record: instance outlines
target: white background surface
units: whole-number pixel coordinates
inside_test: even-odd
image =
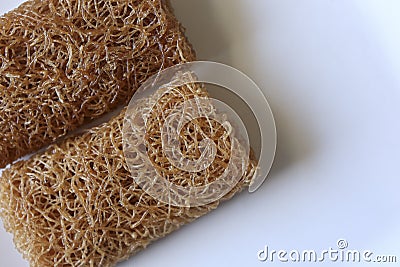
[[[155,243],[132,259],[118,266],[162,267],[239,266],[268,266],[272,263],[257,261],[257,252],[267,245],[274,250],[313,249],[318,251],[336,247],[336,241],[343,237],[349,242],[349,249],[370,250],[376,254],[396,255],[400,262],[400,215],[399,211],[400,165],[400,49],[400,2],[393,0],[203,0],[172,0],[177,16],[187,29],[187,34],[194,45],[200,59],[219,61],[233,66],[248,74],[264,91],[274,112],[278,133],[277,157],[269,177],[260,190],[252,194],[244,192],[212,213]],[[29,266],[13,248],[11,236],[0,229],[0,266]],[[1,0],[0,12],[5,12],[21,2]],[[368,264],[358,263],[350,266],[380,266],[372,263]],[[348,264],[327,262],[323,265],[344,266]],[[318,266],[314,263],[300,264],[295,266]],[[398,266],[397,262],[381,266]]]

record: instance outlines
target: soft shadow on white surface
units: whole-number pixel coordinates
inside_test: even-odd
[[[199,58],[221,61],[243,71],[256,81],[268,97],[276,119],[278,134],[277,158],[270,176],[260,190],[253,194],[243,193],[214,212],[151,246],[131,261],[138,266],[222,266],[261,266],[271,264],[257,261],[257,251],[267,245],[272,249],[310,249],[321,250],[335,247],[338,238],[346,238],[350,249],[368,249],[381,254],[398,253],[399,216],[393,212],[400,203],[397,194],[399,170],[396,166],[400,145],[397,137],[400,132],[396,117],[400,113],[399,104],[398,85],[385,48],[370,27],[370,21],[352,1],[254,1],[206,1],[194,4],[198,8],[190,9],[192,1],[174,0],[173,4],[178,17],[187,28],[187,33],[192,41],[208,44],[207,49],[198,48]],[[208,42],[216,45],[219,55],[208,51],[211,47]],[[216,16],[215,30],[208,27]],[[323,265],[341,266],[341,263],[327,263]],[[199,14],[211,14],[210,18]]]
[[[250,44],[254,39],[256,33],[251,30],[258,30],[263,35],[267,37],[269,30],[267,17],[260,25],[253,25],[250,19],[252,15],[244,9],[249,3],[242,1],[226,1],[205,0],[201,1],[173,0],[171,2],[177,16],[187,30],[186,34],[196,50],[199,60],[210,60],[225,63],[242,70],[252,78],[254,71],[250,68],[261,67],[253,61],[270,53],[276,53],[270,50],[266,43],[256,49]],[[295,161],[297,162],[307,158],[317,144],[312,140],[312,136],[296,117],[299,113],[284,103],[285,109],[278,103],[279,99],[271,98],[274,92],[282,90],[282,82],[287,79],[286,74],[277,72],[273,77],[268,71],[277,65],[267,58],[260,69],[264,74],[261,78],[268,78],[262,89],[271,103],[276,121],[278,134],[277,154],[272,171],[274,173]],[[292,143],[287,134],[296,132],[296,140]],[[252,1],[262,7],[269,7],[259,1]]]
[[[21,254],[18,253],[15,249],[14,243],[13,242],[13,238],[11,234],[5,232],[2,221],[0,219],[0,266],[8,267],[15,266],[21,267],[25,266],[29,266],[27,262],[23,259]],[[0,176],[2,171],[0,169]]]
[[[198,60],[215,60],[223,56],[231,44],[227,36],[227,28],[220,16],[219,7],[218,9],[219,3],[224,2],[226,5],[226,1],[205,0],[197,1],[189,0],[171,0],[171,3],[178,18],[186,29],[187,29],[186,34],[193,46],[196,52]],[[226,8],[230,10],[232,16],[236,16],[235,3],[232,5],[228,5]]]
[[[215,211],[152,245],[130,260],[120,264],[121,267],[188,266],[287,266],[291,263],[260,263],[255,254],[267,244],[272,249],[310,249],[321,250],[335,247],[338,238],[346,238],[350,249],[368,249],[380,254],[396,254],[399,260],[400,217],[397,211],[400,204],[398,193],[399,186],[400,128],[397,117],[400,113],[400,86],[395,66],[400,62],[392,56],[396,42],[390,38],[396,27],[382,29],[386,9],[394,9],[390,1],[379,1],[379,11],[360,5],[361,1],[329,0],[324,1],[316,0],[171,0],[178,18],[187,29],[187,35],[197,51],[200,59],[219,61],[233,66],[248,74],[264,91],[274,112],[278,130],[277,157],[270,176],[259,191],[252,194],[244,192]],[[10,241],[10,236],[0,229],[0,259],[5,266],[25,266]],[[323,266],[342,266],[342,263],[327,263]],[[394,25],[400,25],[398,18],[391,16]],[[361,262],[350,266],[366,266]],[[371,263],[367,266],[383,266]]]
[[[7,12],[8,12],[17,7],[25,1],[21,0],[13,0],[15,1],[0,0],[0,14],[2,15]]]

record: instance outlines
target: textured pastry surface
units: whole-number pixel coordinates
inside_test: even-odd
[[[185,207],[173,206],[159,201],[148,194],[135,182],[129,170],[123,149],[123,128],[125,109],[122,113],[101,126],[93,128],[82,135],[67,139],[59,144],[53,145],[43,154],[38,154],[26,161],[18,162],[4,172],[0,182],[0,214],[8,231],[13,233],[16,247],[33,266],[111,266],[144,248],[153,241],[171,232],[216,208],[222,200],[227,200],[248,185],[255,169],[255,162],[251,159],[244,174],[231,191],[220,199],[205,205],[194,207]],[[191,148],[196,141],[202,139],[206,133],[215,142],[217,149],[217,159],[203,172],[193,173],[174,169],[160,147],[160,142],[157,134],[164,119],[159,112],[153,112],[149,118],[146,146],[152,163],[159,173],[172,182],[184,185],[193,184],[197,185],[210,183],[221,175],[221,170],[225,168],[231,154],[227,149],[235,137],[224,138],[225,134],[219,124],[200,119],[192,121],[180,134],[183,154],[192,159],[198,157],[200,151]],[[160,98],[156,108],[161,108],[166,114],[180,103],[196,96],[206,96],[206,92],[196,84],[187,84],[178,88]],[[149,170],[143,165],[142,170],[145,174]],[[141,110],[138,104],[138,115]]]
[[[164,0],[31,0],[0,18],[0,168],[23,156],[39,149],[80,126],[88,120],[96,118],[111,110],[121,103],[127,103],[134,92],[148,77],[169,66],[195,59],[194,52],[184,36],[182,28],[175,18],[169,6]]]

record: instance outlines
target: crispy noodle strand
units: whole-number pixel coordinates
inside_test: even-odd
[[[183,34],[183,29],[174,16],[168,3],[162,0],[32,0],[24,3],[16,9],[0,17],[0,168],[25,155],[44,147],[89,120],[100,117],[122,103],[127,103],[134,92],[147,78],[165,68],[182,62],[193,61],[195,57],[193,50]]]
[[[256,162],[251,158],[245,173],[231,191],[220,199],[206,205],[195,207],[182,207],[169,205],[154,198],[137,185],[130,172],[124,155],[122,133],[125,109],[120,114],[106,123],[91,129],[79,136],[69,138],[58,144],[51,145],[46,152],[34,156],[26,161],[18,162],[4,172],[0,182],[0,214],[8,231],[14,234],[14,241],[17,248],[30,263],[32,267],[55,266],[112,266],[143,249],[151,242],[160,238],[216,208],[221,201],[229,199],[249,184],[255,170]],[[180,133],[182,153],[189,159],[198,157],[199,152],[191,146],[207,135],[216,143],[218,156],[207,170],[196,174],[175,169],[171,166],[160,148],[159,130],[164,118],[159,114],[166,114],[181,102],[196,96],[206,96],[206,91],[194,84],[187,84],[176,88],[158,100],[157,107],[162,109],[162,113],[152,112],[148,120],[146,146],[153,166],[143,166],[140,170],[144,173],[155,167],[165,178],[181,185],[204,185],[217,179],[231,155],[227,148],[235,137],[225,138],[219,123],[200,119],[193,120]],[[141,113],[142,109],[139,104],[134,112]]]

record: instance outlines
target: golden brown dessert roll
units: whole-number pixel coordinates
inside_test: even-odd
[[[0,168],[27,154],[33,152],[82,125],[85,121],[96,118],[111,110],[121,103],[127,103],[134,92],[148,77],[169,66],[196,59],[194,53],[184,35],[182,27],[174,16],[168,3],[161,0],[30,0],[0,18]]]
[[[0,215],[7,231],[13,234],[16,247],[30,263],[32,267],[61,266],[112,266],[134,254],[156,240],[218,207],[221,201],[230,199],[233,195],[249,185],[255,170],[256,162],[241,152],[242,147],[238,145],[234,161],[248,164],[234,167],[243,170],[238,180],[222,197],[204,205],[196,206],[172,205],[155,198],[142,189],[133,177],[131,165],[148,156],[147,164],[142,162],[136,171],[145,176],[149,174],[153,168],[169,182],[185,186],[207,186],[219,179],[233,157],[232,143],[236,142],[236,136],[227,134],[219,122],[202,117],[191,120],[180,133],[181,151],[185,158],[198,159],[200,154],[198,142],[207,137],[214,142],[216,149],[215,158],[207,168],[195,172],[185,171],[172,165],[161,144],[161,126],[165,123],[166,115],[171,114],[179,104],[195,97],[207,97],[207,93],[201,86],[191,83],[174,87],[173,83],[167,85],[173,89],[158,97],[145,125],[134,116],[144,114],[141,104],[128,108],[131,115],[129,121],[124,117],[127,108],[109,122],[91,129],[79,136],[69,138],[58,144],[51,145],[44,153],[35,155],[27,161],[20,161],[4,171],[0,181]],[[135,142],[137,138],[144,138],[146,146],[145,152],[141,152]],[[140,137],[140,132],[124,135],[126,129],[140,129],[146,127],[146,133]],[[209,108],[210,114],[218,111]],[[154,96],[146,98],[143,103]],[[179,75],[175,79],[182,79]]]

